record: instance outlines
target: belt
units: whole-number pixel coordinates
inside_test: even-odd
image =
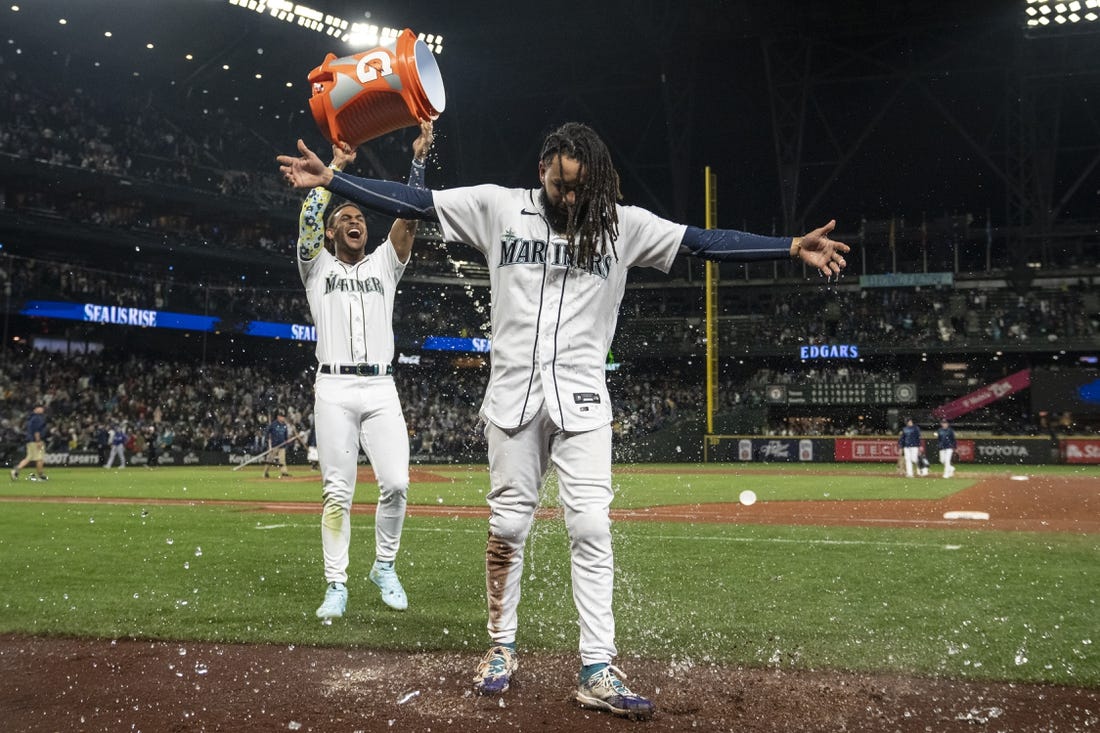
[[[333,364],[325,363],[320,365],[319,370],[322,374],[330,374],[364,376],[376,376],[383,375],[388,376],[393,374],[393,368],[391,364],[356,363],[352,364]]]

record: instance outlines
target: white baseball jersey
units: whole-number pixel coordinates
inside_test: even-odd
[[[389,239],[355,265],[345,264],[323,248],[323,213],[331,194],[323,188],[310,190],[302,210],[298,251],[298,264],[317,335],[316,357],[320,363],[358,363],[391,364],[394,353],[394,338],[392,325],[395,291],[407,263],[401,263]]]
[[[407,498],[409,451],[407,431],[393,377],[381,372],[375,377],[321,372],[316,376],[314,405],[317,454],[323,478],[322,544],[326,581],[346,583],[351,533],[350,512],[356,485],[359,448],[365,450],[378,479],[380,492],[375,515],[375,543],[376,559],[393,562],[399,549]],[[344,364],[361,363],[389,365],[395,349],[392,325],[395,290],[405,268],[389,240],[354,265],[343,263],[323,248],[324,230],[322,217],[331,195],[326,189],[311,189],[301,211],[297,260],[317,334],[316,356],[319,362]]]
[[[492,335],[491,373],[481,411],[483,417],[501,428],[514,428],[530,422],[545,401],[549,415],[558,427],[569,432],[589,431],[612,422],[612,411],[605,380],[605,363],[613,338],[629,267],[650,266],[667,273],[677,253],[686,228],[638,207],[618,206],[619,237],[616,242],[617,260],[611,249],[587,263],[572,263],[567,253],[565,238],[553,232],[546,220],[537,190],[511,189],[491,185],[433,191],[434,204],[445,240],[465,242],[483,253],[489,266],[492,297],[491,319]]]

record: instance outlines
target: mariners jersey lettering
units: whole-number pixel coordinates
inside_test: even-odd
[[[519,240],[509,231],[502,239],[501,254],[499,266],[519,264],[547,264],[554,267],[579,267],[605,279],[607,278],[613,258],[611,254],[594,253],[590,261],[580,265],[574,262],[573,254],[562,238],[549,242],[538,240]]]
[[[610,423],[612,415],[606,384],[604,364],[613,339],[629,267],[648,266],[668,272],[683,238],[685,226],[664,220],[641,208],[617,206],[620,236],[616,242],[617,260],[610,249],[582,263],[575,262],[564,238],[550,230],[536,190],[510,189],[488,185],[432,192],[445,240],[465,242],[482,252],[489,267],[493,301],[491,321],[493,343],[490,378],[482,408],[482,417],[503,428],[519,427],[534,418],[544,401],[555,424],[567,431],[587,431]]]
[[[324,294],[327,295],[336,291],[366,293],[373,292],[384,293],[384,287],[378,278],[372,277],[362,280],[341,276],[337,273],[331,273],[325,277],[325,285]]]

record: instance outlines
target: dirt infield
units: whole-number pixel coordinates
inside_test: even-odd
[[[983,731],[1050,732],[1090,731],[1100,725],[1100,692],[1062,687],[978,683],[884,675],[775,671],[706,665],[689,668],[655,661],[625,660],[632,684],[652,695],[659,709],[652,721],[637,723],[581,709],[569,697],[576,672],[574,657],[563,655],[524,656],[512,689],[502,698],[482,698],[470,693],[473,660],[466,654],[403,654],[365,650],[125,641],[107,642],[0,637],[0,703],[6,731],[230,731],[241,733],[301,730],[318,732],[433,731],[460,733],[475,731],[730,731],[781,733],[824,731],[942,733]]]
[[[572,655],[524,655],[513,688],[500,700],[472,695],[470,682],[476,654],[414,653],[284,646],[52,639],[0,635],[0,712],[8,731],[455,731],[735,731],[776,733],[789,731],[912,732],[994,731],[1037,732],[1100,730],[1100,690],[1041,685],[982,683],[908,676],[758,669],[716,665],[689,666],[655,660],[627,658],[620,661],[636,690],[650,694],[659,708],[653,721],[636,723],[581,709],[570,698],[577,663]],[[1095,479],[1032,477],[1025,481],[1005,477],[987,479],[943,500],[774,502],[616,510],[615,521],[721,522],[902,527],[955,527],[1088,533],[1100,532],[1100,496]],[[233,505],[270,512],[317,512],[317,503],[183,502]],[[487,517],[486,509],[410,505],[411,515]],[[988,512],[989,520],[947,520],[943,513],[961,510]],[[57,497],[56,501],[100,501]]]
[[[1060,476],[986,477],[969,488],[939,500],[788,501],[760,502],[747,507],[734,502],[652,507],[641,509],[611,509],[614,521],[661,521],[702,523],[783,524],[789,525],[991,529],[1009,531],[1100,533],[1100,480]],[[217,500],[143,499],[138,502],[149,505],[192,504],[234,506],[257,511],[290,514],[320,512],[320,502],[292,502]],[[464,518],[488,517],[488,508],[427,505],[409,505],[407,511],[410,516],[434,516]],[[0,497],[0,501],[133,504],[137,500],[73,497]],[[988,520],[948,519],[943,516],[950,511],[975,511],[989,514]],[[374,504],[362,501],[351,508],[354,514],[374,513]],[[415,481],[446,480],[422,470]],[[358,482],[374,482],[370,469],[362,469]],[[542,509],[539,517],[555,517],[558,510]],[[316,476],[292,480],[317,481]],[[957,474],[959,482],[967,476]]]

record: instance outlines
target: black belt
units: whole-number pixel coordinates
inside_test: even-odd
[[[349,364],[330,364],[326,363],[320,365],[319,371],[323,374],[331,374],[365,376],[375,376],[384,375],[389,376],[393,374],[393,368],[391,364],[382,365],[378,364],[363,363]]]

